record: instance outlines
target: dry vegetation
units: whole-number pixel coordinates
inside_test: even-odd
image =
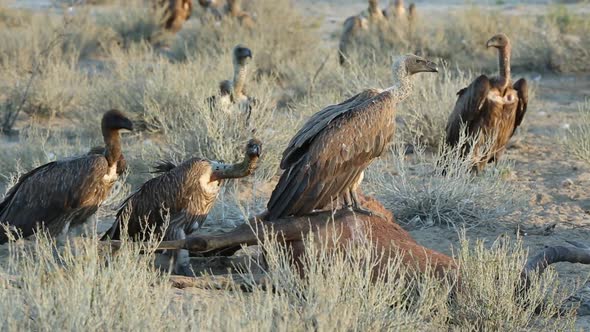
[[[96,241],[91,239],[77,241],[73,246],[64,248],[57,256],[48,239],[41,239],[28,246],[11,245],[9,258],[0,275],[0,296],[11,301],[0,301],[0,308],[3,313],[2,328],[10,330],[50,330],[56,327],[72,330],[88,330],[92,331],[142,329],[161,330],[254,330],[258,331],[311,330],[438,330],[443,329],[472,330],[519,330],[537,327],[559,330],[571,329],[574,321],[573,310],[560,311],[559,304],[568,294],[561,290],[555,272],[534,279],[528,294],[520,295],[520,271],[526,255],[519,243],[499,242],[488,250],[480,242],[471,247],[465,239],[457,260],[462,265],[464,290],[454,298],[450,296],[454,285],[434,279],[429,273],[417,275],[395,259],[388,263],[386,274],[396,277],[395,281],[378,278],[376,282],[371,281],[371,267],[381,257],[369,243],[337,252],[310,244],[305,255],[307,278],[303,279],[290,265],[289,256],[275,240],[266,241],[265,248],[268,265],[264,272],[275,288],[272,293],[252,284],[252,292],[218,291],[187,293],[175,291],[169,286],[166,275],[153,270],[150,255],[139,255],[140,250],[153,254],[153,246],[140,248],[127,243],[114,257],[100,249]],[[249,280],[258,269],[243,271],[243,279]]]
[[[105,109],[117,107],[133,117],[141,129],[123,138],[123,149],[130,166],[129,185],[134,188],[147,179],[149,166],[160,158],[182,159],[197,155],[227,161],[240,159],[243,144],[256,128],[256,136],[264,142],[262,163],[254,178],[234,183],[221,198],[212,219],[228,217],[227,208],[236,217],[261,211],[278,166],[283,147],[305,119],[326,105],[339,102],[365,88],[387,86],[390,82],[390,55],[417,51],[441,59],[446,65],[438,76],[418,77],[416,90],[399,111],[398,143],[415,144],[414,155],[406,156],[397,148],[368,172],[367,185],[395,214],[400,221],[427,226],[439,224],[461,227],[495,220],[526,204],[518,199],[518,189],[504,178],[509,169],[504,163],[475,178],[462,172],[469,167],[458,159],[456,152],[440,149],[447,117],[453,108],[456,91],[472,80],[471,70],[493,71],[496,56],[481,45],[502,25],[515,42],[514,63],[517,68],[562,71],[590,70],[590,23],[559,6],[540,17],[500,15],[474,7],[431,22],[420,16],[413,33],[399,25],[373,39],[369,38],[352,54],[349,68],[339,67],[335,48],[324,48],[319,21],[307,18],[287,0],[253,0],[246,3],[259,23],[253,30],[241,29],[237,22],[201,20],[203,14],[196,5],[194,16],[177,36],[164,35],[158,28],[160,14],[137,2],[97,1],[108,6],[95,7],[76,5],[73,11],[28,12],[0,4],[0,122],[5,133],[18,133],[18,143],[3,143],[0,153],[0,188],[7,188],[18,173],[52,160],[81,154],[101,141],[97,123]],[[272,293],[256,288],[250,293],[221,291],[192,294],[172,291],[165,276],[151,269],[153,254],[139,255],[140,248],[127,246],[115,256],[100,252],[94,239],[82,239],[75,251],[65,248],[58,262],[48,241],[39,240],[25,252],[13,247],[8,260],[0,263],[0,308],[3,330],[51,330],[57,327],[69,330],[168,330],[172,329],[193,330],[523,330],[542,326],[546,330],[572,329],[573,313],[557,311],[565,294],[558,290],[557,276],[551,271],[535,282],[525,297],[518,296],[519,272],[526,254],[519,244],[500,243],[490,249],[464,241],[457,258],[462,267],[465,292],[450,300],[450,286],[426,276],[413,276],[398,262],[390,262],[390,273],[400,279],[369,284],[367,265],[377,254],[367,247],[351,249],[345,253],[329,253],[320,247],[309,249],[308,278],[302,281],[276,243],[268,244],[268,274],[277,291]],[[231,50],[238,42],[253,49],[254,61],[247,90],[261,102],[254,109],[250,126],[237,116],[208,110],[204,99],[216,93],[218,81],[232,77]],[[578,156],[590,161],[589,128],[584,124],[572,131],[569,144],[579,148]],[[442,176],[444,164],[454,171]],[[587,116],[590,109],[587,104],[581,109]]]

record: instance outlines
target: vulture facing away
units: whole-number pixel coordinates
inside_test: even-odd
[[[511,79],[510,64],[511,42],[505,34],[498,34],[487,41],[486,46],[498,48],[499,57],[499,76],[495,77],[480,76],[467,87],[457,92],[458,98],[453,111],[449,118],[446,129],[446,143],[453,147],[459,143],[461,131],[464,125],[467,137],[473,138],[479,134],[477,141],[472,143],[475,145],[474,158],[474,170],[482,171],[487,163],[499,160],[505,149],[506,145],[522,121],[527,109],[528,97],[527,81],[521,78],[513,84]],[[462,154],[467,154],[472,146],[465,146]],[[488,141],[492,147],[487,148]],[[486,151],[478,151],[484,147]]]
[[[16,184],[8,192],[4,199],[0,204],[0,223],[7,223],[11,231],[21,233],[25,237],[32,235],[39,228],[43,228],[53,237],[59,236],[60,240],[64,240],[70,226],[79,226],[78,223],[83,223],[96,212],[101,203],[107,198],[118,177],[118,171],[122,167],[118,161],[123,160],[122,155],[119,130],[123,129],[132,130],[133,126],[131,121],[120,112],[116,110],[110,110],[103,115],[101,126],[106,148],[103,154],[88,154],[80,157],[51,162],[41,166],[21,176]],[[3,229],[0,233],[0,243],[5,243],[9,239]]]
[[[245,89],[248,68],[252,58],[252,53],[250,49],[241,45],[237,45],[232,52],[232,59],[234,71],[233,80],[224,80],[219,83],[219,95],[208,97],[207,102],[211,110],[220,109],[226,112],[231,112],[232,108],[236,105],[240,111],[246,114],[246,121],[248,121],[251,115],[252,108],[257,102],[255,98],[247,96]]]
[[[156,168],[156,172],[162,174],[146,182],[123,202],[118,212],[116,221],[101,240],[106,240],[110,239],[119,240],[122,234],[122,225],[127,221],[127,233],[133,240],[140,240],[148,235],[152,230],[159,234],[164,233],[164,240],[182,240],[190,233],[195,225],[201,227],[214,204],[224,179],[239,178],[250,175],[255,169],[262,149],[262,142],[252,138],[246,145],[244,161],[234,164],[226,164],[201,158],[192,158],[178,165],[167,162],[159,164]],[[192,275],[189,264],[189,253],[185,250],[176,250],[175,255],[175,274]],[[167,214],[169,218],[168,228],[164,229]]]
[[[190,17],[192,13],[193,4],[192,0],[159,0],[158,4],[165,8],[164,16],[165,20],[164,25],[165,29],[174,33],[175,33],[181,30],[182,26]]]
[[[284,171],[268,202],[266,219],[273,220],[281,217],[306,215],[315,210],[330,207],[331,203],[339,198],[343,199],[345,205],[358,212],[369,214],[371,212],[362,208],[357,197],[357,189],[363,177],[363,173],[373,160],[381,155],[394,136],[396,106],[410,94],[413,88],[412,75],[421,72],[437,72],[436,64],[414,55],[407,55],[397,58],[393,65],[394,86],[384,90],[370,89],[362,92],[339,104],[329,106],[312,116],[292,139],[284,152],[280,166]]]
[[[368,0],[368,7],[367,11],[357,15],[349,17],[344,21],[343,30],[339,43],[339,60],[341,65],[345,65],[348,55],[348,51],[360,34],[368,30],[373,27],[381,25],[386,23],[386,12],[379,8],[378,0]]]

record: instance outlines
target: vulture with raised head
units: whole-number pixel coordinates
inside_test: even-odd
[[[457,92],[458,98],[453,111],[450,116],[446,128],[446,143],[453,147],[459,143],[462,130],[464,127],[467,138],[480,137],[474,142],[468,143],[463,148],[463,154],[467,155],[471,148],[470,144],[475,145],[474,158],[474,170],[482,171],[487,163],[499,160],[505,149],[506,145],[522,121],[527,109],[528,97],[527,81],[522,78],[513,83],[511,79],[510,61],[511,45],[509,38],[504,34],[497,34],[487,41],[486,46],[498,48],[499,58],[499,76],[494,77],[480,76],[467,87]]]
[[[104,236],[103,240],[113,239],[118,240],[122,237],[122,226],[127,223],[127,235],[134,240],[140,240],[148,236],[150,231],[164,235],[164,240],[180,240],[185,238],[195,226],[202,226],[218,195],[223,180],[248,176],[255,170],[262,148],[262,143],[256,139],[252,139],[246,144],[244,160],[235,164],[226,164],[202,158],[193,158],[185,161],[179,165],[175,165],[170,162],[164,162],[156,166],[156,172],[161,174],[145,183],[124,201],[117,214],[117,218],[114,224]],[[188,251],[184,250],[177,250],[173,258],[175,262],[175,274],[192,275],[190,268]],[[167,229],[163,229],[168,218],[169,222]]]
[[[406,9],[404,7],[404,1],[402,0],[394,0],[392,4],[391,2],[390,5],[387,11],[388,15],[388,16],[393,17],[400,19],[399,18],[405,17],[406,13]]]
[[[58,236],[63,240],[70,226],[78,226],[77,223],[82,223],[95,213],[100,205],[108,196],[114,183],[116,182],[121,165],[122,155],[119,130],[133,130],[133,124],[127,117],[117,110],[110,110],[103,115],[101,126],[106,148],[103,154],[88,154],[80,157],[51,162],[41,166],[21,176],[16,185],[10,188],[4,199],[0,204],[0,223],[8,224],[11,232],[26,237],[31,235],[39,228],[46,230],[53,238]],[[0,234],[0,243],[5,243],[9,238],[3,230]]]
[[[192,0],[159,0],[158,3],[161,6],[165,8],[164,15],[164,27],[165,29],[174,33],[180,31],[183,25],[190,17],[192,13],[193,4]]]
[[[368,0],[368,10],[358,15],[348,17],[344,22],[343,27],[343,31],[339,43],[339,60],[341,65],[346,64],[346,61],[349,54],[348,52],[350,48],[361,33],[368,30],[373,27],[383,25],[386,21],[386,14],[379,6],[378,0]]]
[[[232,56],[233,67],[234,69],[233,80],[224,80],[219,83],[219,93],[218,95],[207,98],[207,103],[211,109],[220,109],[226,112],[230,112],[235,104],[241,112],[245,113],[248,121],[250,117],[253,106],[257,103],[256,99],[247,95],[245,88],[248,70],[252,57],[252,53],[250,49],[242,45],[238,45],[233,49]]]
[[[396,106],[411,93],[413,88],[412,75],[421,72],[438,72],[435,64],[416,55],[406,55],[395,59],[393,66],[394,85],[384,90],[370,89],[362,92],[339,104],[328,106],[310,118],[291,140],[284,152],[280,166],[284,171],[268,202],[266,218],[273,220],[281,217],[306,215],[313,211],[329,207],[338,198],[342,198],[345,205],[358,212],[371,213],[361,207],[357,194],[358,187],[363,177],[363,173],[373,160],[381,155],[394,137]]]

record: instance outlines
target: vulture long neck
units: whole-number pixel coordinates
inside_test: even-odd
[[[368,7],[369,15],[372,17],[380,17],[382,14],[380,7],[379,9],[378,1],[369,1],[369,9]]]
[[[510,84],[511,76],[511,67],[510,63],[511,51],[511,45],[509,42],[507,45],[498,49],[499,53],[499,75],[505,79],[505,87]]]
[[[384,90],[389,93],[396,103],[402,101],[409,96],[413,88],[413,83],[411,77],[407,72],[404,66],[400,65],[394,67],[393,71],[394,83],[391,87]]]
[[[255,156],[250,156],[246,155],[243,161],[233,164],[228,165],[224,165],[221,169],[215,172],[214,177],[218,179],[241,178],[249,175],[255,170],[259,157]]]
[[[230,15],[237,15],[240,11],[241,13],[241,8],[240,4],[238,0],[233,0],[235,1],[228,1],[227,3],[228,9],[228,13],[229,11]]]
[[[120,135],[118,130],[107,129],[103,129],[103,136],[105,144],[105,157],[107,160],[109,167],[112,166],[118,162],[122,155],[121,144],[120,139]]]
[[[247,70],[247,65],[242,65],[236,62],[234,66],[233,90],[233,92],[234,97],[239,97],[243,95],[243,90],[245,85]]]

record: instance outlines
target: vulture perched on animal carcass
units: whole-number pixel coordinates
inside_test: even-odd
[[[164,233],[164,240],[182,240],[191,232],[194,226],[202,226],[218,195],[223,180],[248,176],[255,170],[262,148],[262,142],[252,138],[246,145],[244,160],[235,164],[226,164],[202,158],[192,158],[178,165],[167,162],[162,163],[156,167],[156,172],[162,174],[146,182],[123,202],[118,212],[116,221],[110,229],[104,236],[102,240],[112,239],[119,240],[122,235],[122,226],[127,223],[127,235],[136,241],[148,236],[150,231],[160,234]],[[177,250],[174,257],[175,263],[175,273],[186,275],[193,274],[190,269],[188,251],[184,250]],[[167,218],[169,218],[168,227],[164,230]]]
[[[510,62],[511,44],[509,38],[504,34],[498,34],[487,41],[486,46],[498,48],[499,57],[499,76],[494,77],[480,76],[467,87],[457,92],[458,98],[453,111],[449,118],[446,129],[446,143],[453,147],[459,143],[463,127],[468,138],[477,139],[473,142],[467,142],[462,153],[466,156],[471,148],[471,144],[475,145],[474,158],[474,170],[479,171],[483,170],[486,164],[493,161],[497,162],[503,153],[509,140],[514,134],[517,127],[521,124],[527,109],[528,97],[528,91],[526,79],[521,79],[513,83],[511,79]],[[474,137],[479,134],[479,139]]]
[[[246,114],[246,121],[250,121],[249,120],[253,106],[257,103],[256,99],[247,95],[245,89],[246,81],[248,70],[252,57],[252,53],[250,49],[241,45],[237,45],[233,50],[232,55],[232,59],[234,71],[233,80],[224,80],[219,83],[219,93],[218,95],[207,98],[207,103],[212,110],[219,109],[230,113],[235,104],[241,112]]]
[[[345,205],[358,212],[370,213],[360,206],[356,192],[363,177],[363,173],[373,160],[382,154],[394,136],[396,108],[413,90],[412,75],[421,72],[438,72],[435,64],[416,55],[405,55],[394,60],[393,69],[394,85],[384,90],[370,89],[362,92],[339,104],[328,106],[310,118],[291,140],[284,152],[280,166],[284,171],[268,202],[266,219],[273,220],[281,217],[305,215],[315,210],[330,207],[332,202],[341,196]]]
[[[345,65],[351,47],[355,41],[359,37],[361,33],[367,31],[371,28],[378,26],[380,26],[386,22],[386,16],[384,11],[379,6],[378,0],[368,0],[368,10],[358,15],[348,17],[344,22],[343,27],[343,31],[339,43],[339,60],[341,65]]]
[[[16,184],[9,190],[4,199],[0,204],[0,223],[7,223],[12,233],[21,233],[24,238],[31,235],[39,228],[45,229],[53,237],[60,236],[60,240],[64,240],[70,226],[75,226],[79,223],[83,223],[96,212],[100,205],[108,196],[121,168],[122,153],[119,131],[123,129],[132,130],[133,126],[131,121],[123,114],[115,109],[104,113],[101,124],[102,132],[106,149],[103,154],[88,154],[80,157],[56,161],[40,166],[21,176]],[[9,237],[3,230],[0,234],[0,243],[6,243]]]
[[[164,27],[165,29],[174,33],[180,31],[183,25],[190,17],[192,13],[193,4],[192,0],[159,0],[158,3],[161,6],[165,8],[164,15]]]

